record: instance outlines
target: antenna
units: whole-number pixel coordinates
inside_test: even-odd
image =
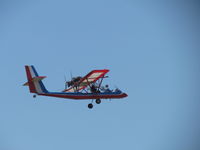
[[[66,90],[67,88],[67,84],[66,75],[64,75],[65,87]]]

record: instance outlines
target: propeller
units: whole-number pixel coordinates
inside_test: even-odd
[[[66,89],[69,87],[67,83],[68,82],[66,78],[66,75],[64,75],[65,86],[65,90]],[[70,71],[70,74],[71,82],[73,78],[72,71]]]
[[[66,90],[67,88],[67,83],[66,76],[64,75],[65,87]]]

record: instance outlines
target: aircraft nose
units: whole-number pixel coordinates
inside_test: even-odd
[[[128,96],[125,92],[124,95],[123,93],[124,97],[128,97]]]

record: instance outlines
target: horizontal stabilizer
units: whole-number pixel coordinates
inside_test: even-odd
[[[28,86],[29,84],[29,82],[33,82],[37,81],[37,82],[42,80],[47,77],[45,76],[38,76],[33,78],[31,78],[33,79],[23,84],[23,86]]]

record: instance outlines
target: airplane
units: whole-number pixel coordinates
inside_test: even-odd
[[[115,99],[124,98],[128,96],[126,93],[124,93],[120,90],[118,88],[113,91],[109,89],[107,84],[104,88],[102,85],[103,79],[108,77],[109,76],[105,76],[109,71],[108,69],[98,70],[94,70],[88,73],[86,76],[82,77],[78,77],[72,78],[72,80],[65,83],[66,87],[63,91],[59,92],[49,92],[44,85],[42,81],[47,76],[39,76],[34,66],[32,65],[30,66],[26,65],[25,67],[27,78],[28,81],[24,84],[23,85],[29,87],[30,93],[34,93],[33,97],[36,98],[36,95],[53,97],[70,99],[79,100],[84,100],[88,99],[92,100],[92,102],[88,104],[88,108],[91,109],[93,108],[93,100],[95,100],[96,104],[100,104],[101,103],[101,99]]]

